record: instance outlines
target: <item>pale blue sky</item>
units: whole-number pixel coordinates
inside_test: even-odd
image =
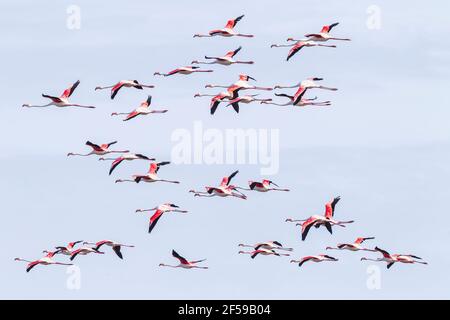
[[[207,1],[168,1],[159,3],[146,1],[2,1],[0,8],[0,31],[2,104],[0,111],[2,139],[0,192],[2,201],[0,298],[141,298],[275,298],[449,298],[448,251],[444,246],[450,241],[450,229],[443,219],[448,211],[450,147],[449,108],[447,92],[449,73],[448,11],[450,7],[445,1],[402,4],[390,1],[285,1],[231,2],[227,9]],[[170,158],[170,134],[177,128],[191,129],[194,121],[201,120],[205,128],[280,128],[280,173],[271,179],[293,190],[288,194],[248,194],[249,199],[194,199],[187,190],[216,182],[238,168],[237,184],[260,177],[258,166],[168,166],[160,170],[161,176],[182,181],[181,185],[114,185],[114,179],[147,170],[144,162],[125,163],[112,177],[107,176],[108,165],[93,158],[66,158],[67,151],[84,151],[86,139],[101,143],[119,139],[117,146],[166,160]],[[243,106],[240,115],[220,108],[214,118],[209,115],[208,99],[192,99],[196,92],[216,92],[202,88],[207,83],[231,84],[242,71],[254,76],[260,86],[295,83],[309,76],[323,76],[327,85],[339,87],[339,92],[313,92],[321,99],[332,99],[332,108],[311,110],[279,109],[256,104]],[[254,260],[237,254],[237,243],[277,240],[295,248],[294,258],[323,252],[326,246],[354,240],[358,236],[376,236],[372,244],[390,251],[415,254],[429,261],[430,265],[396,265],[388,272],[381,263],[381,290],[367,290],[367,263],[360,262],[361,253],[333,252],[340,262],[305,265],[304,270],[288,263],[289,258],[261,257]],[[13,257],[40,258],[40,251],[75,240],[99,240],[105,238],[136,245],[136,249],[125,249],[123,262],[108,250],[108,255],[80,257],[76,263],[82,270],[81,290],[67,290],[65,267],[38,267],[27,275],[24,265],[13,261]],[[147,92],[124,90],[111,102],[107,92],[94,92],[93,87],[129,78],[158,86],[150,91],[154,105],[168,107],[169,113],[125,123],[109,116],[112,111],[129,111],[145,99]],[[343,196],[336,213],[339,218],[357,221],[331,236],[323,230],[314,230],[305,242],[301,241],[298,229],[283,222],[287,216],[302,218],[322,211],[324,203],[335,195]],[[334,34],[352,38],[352,42],[337,43],[338,49],[306,48],[286,63],[286,49],[269,49],[270,44],[319,30],[322,25],[339,21]],[[254,66],[213,66],[215,73],[165,78],[152,76],[155,71],[165,72],[206,55],[222,54],[242,44],[238,58],[255,60]],[[41,93],[58,94],[79,78],[81,82],[72,101],[98,106],[96,110],[21,109],[24,102],[42,103]],[[191,211],[191,215],[163,216],[151,236],[147,234],[148,215],[134,214],[136,208],[151,207],[169,200]],[[255,38],[192,38],[193,34],[224,26],[225,20],[243,14],[247,15],[237,26],[244,33],[255,33]],[[191,259],[206,258],[210,270],[177,270],[157,268],[160,262],[173,263],[172,248]],[[66,29],[67,7],[73,3],[81,8],[81,30]],[[381,30],[370,30],[366,27],[367,7],[374,4],[381,8]]]

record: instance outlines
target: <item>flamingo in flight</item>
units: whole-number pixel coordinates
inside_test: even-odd
[[[45,94],[42,94],[42,97],[47,98],[51,100],[52,101],[47,104],[43,105],[39,105],[23,104],[22,107],[29,107],[27,108],[37,107],[39,108],[51,106],[61,107],[68,107],[91,108],[95,108],[95,106],[82,105],[78,104],[70,103],[68,99],[73,93],[80,83],[79,79],[72,85],[68,88],[58,97]]]
[[[286,248],[278,241],[268,241],[266,242],[258,243],[254,245],[240,244],[237,246],[242,247],[246,247],[253,248],[256,250],[263,248],[263,249],[272,250],[280,250],[293,251],[293,248]]]
[[[57,253],[65,255],[71,255],[71,254],[75,249],[73,248],[77,245],[76,244],[83,242],[83,240],[78,241],[71,242],[66,246],[60,246],[54,247],[58,250]]]
[[[114,112],[110,115],[113,116],[122,115],[126,115],[126,116],[123,120],[123,121],[127,121],[136,117],[140,115],[146,115],[154,113],[165,113],[169,110],[151,110],[150,108],[152,97],[153,96],[149,95],[146,101],[141,102],[140,106],[134,110],[128,113],[122,113]]]
[[[92,253],[99,254],[104,254],[104,252],[102,252],[95,248],[87,247],[83,247],[76,250],[71,253],[70,260],[72,261],[79,255],[87,255]]]
[[[368,251],[375,252],[376,250],[364,248],[361,245],[364,241],[376,239],[373,237],[359,237],[352,243],[342,243],[337,245],[337,247],[326,247],[326,250],[340,250],[359,251]]]
[[[156,159],[154,158],[150,158],[142,154],[132,153],[126,153],[124,154],[123,154],[117,158],[102,158],[104,157],[99,158],[99,161],[113,160],[109,172],[109,176],[114,171],[116,167],[124,161],[143,160],[149,161],[153,161]]]
[[[254,35],[238,33],[234,31],[234,28],[239,21],[245,16],[241,15],[234,19],[231,19],[227,21],[227,23],[224,28],[220,29],[212,30],[207,34],[196,34],[192,37],[210,37],[217,36],[230,37],[234,36],[247,37],[254,37]]]
[[[177,74],[188,75],[193,73],[208,72],[213,72],[213,70],[204,70],[197,66],[184,66],[186,67],[181,67],[168,72],[169,73],[165,73],[155,72],[154,75],[165,76],[163,77],[171,76]]]
[[[160,163],[152,162],[150,165],[148,173],[144,175],[133,175],[133,179],[119,179],[115,181],[115,183],[124,182],[134,182],[138,183],[142,181],[147,183],[158,182],[156,181],[171,183],[178,184],[181,182],[177,181],[167,180],[159,178],[157,174],[161,166],[166,165],[171,163],[167,161],[164,162],[158,162]]]
[[[336,197],[325,205],[325,215],[313,215],[307,219],[301,220],[294,220],[291,218],[286,219],[286,222],[304,222],[295,224],[302,226],[302,242],[306,239],[308,233],[312,226],[318,228],[323,225],[324,225],[331,235],[332,233],[332,226],[335,225],[345,227],[345,224],[353,223],[353,220],[347,221],[338,221],[333,218],[336,204],[340,201],[340,197]]]
[[[277,96],[285,97],[289,99],[289,101],[288,102],[283,104],[271,102],[266,102],[262,101],[261,103],[265,104],[269,104],[281,106],[286,106],[290,105],[303,107],[301,106],[327,106],[331,104],[331,102],[329,101],[317,102],[312,102],[317,99],[317,97],[310,99],[303,98],[308,88],[307,88],[300,86],[294,95],[280,94],[274,94]]]
[[[247,89],[260,90],[271,91],[274,89],[270,87],[261,87],[255,86],[250,84],[249,81],[250,80],[256,81],[256,79],[248,75],[244,74],[240,74],[239,76],[239,80],[231,85],[231,86],[218,85],[214,84],[209,84],[205,85],[205,88],[232,88],[234,87],[239,89],[240,90],[249,90]]]
[[[183,257],[178,254],[175,250],[172,250],[172,256],[179,260],[179,264],[177,265],[169,265],[162,263],[159,264],[160,267],[182,268],[187,269],[192,269],[196,268],[201,269],[208,269],[208,267],[202,266],[197,266],[197,264],[206,260],[206,259],[199,260],[193,261],[189,261]]]
[[[121,248],[124,247],[128,247],[133,248],[134,246],[135,245],[130,245],[118,243],[111,240],[102,240],[95,243],[85,242],[82,244],[87,245],[93,245],[96,247],[93,249],[98,251],[102,246],[108,246],[112,248],[112,249],[120,259],[123,259],[123,256],[121,252]]]
[[[233,58],[242,48],[240,45],[238,48],[232,51],[227,52],[224,56],[219,57],[215,57],[205,56],[205,59],[209,60],[213,59],[215,61],[209,62],[203,62],[195,60],[190,63],[194,64],[219,64],[229,66],[227,65],[236,64],[254,64],[254,62],[252,61],[244,61],[234,60]]]
[[[320,89],[335,91],[339,89],[331,87],[329,87],[320,85],[317,81],[322,81],[323,79],[324,78],[316,77],[310,77],[306,79],[297,84],[289,86],[277,85],[273,88],[275,89],[294,88],[302,87],[306,89],[311,89],[315,88]]]
[[[109,86],[103,86],[105,87],[97,86],[95,89],[96,92],[98,90],[111,89],[111,99],[114,99],[117,94],[121,88],[135,88],[141,90],[145,87],[146,88],[153,88],[156,86],[152,85],[148,85],[139,83],[137,80],[122,80],[117,83],[113,85]]]
[[[338,259],[328,255],[322,254],[321,255],[307,256],[304,257],[300,260],[292,260],[289,262],[294,263],[298,263],[299,267],[301,267],[305,262],[309,261],[319,263],[317,262],[330,261],[338,261]]]
[[[414,255],[406,254],[408,255],[402,254],[390,254],[385,250],[375,247],[375,251],[379,252],[383,255],[382,256],[381,258],[373,259],[364,257],[360,259],[362,260],[360,261],[366,260],[380,262],[378,261],[383,261],[387,263],[387,269],[389,269],[395,262],[411,264],[417,263],[422,264],[428,264],[427,262],[423,261],[418,261],[423,259],[419,257]]]
[[[85,144],[91,147],[92,151],[86,154],[73,153],[73,152],[68,153],[67,156],[89,156],[94,154],[97,155],[104,155],[112,153],[126,153],[130,151],[128,150],[117,151],[109,150],[110,146],[117,143],[117,141],[114,141],[109,143],[98,145],[93,143],[89,141],[88,140]]]
[[[153,211],[155,210],[154,214],[152,215],[150,219],[148,233],[152,233],[151,232],[156,225],[158,221],[162,216],[164,213],[171,212],[186,213],[189,211],[179,209],[179,206],[176,205],[171,203],[167,203],[160,205],[157,207],[150,209],[137,209],[136,212],[144,212]]]
[[[261,182],[249,181],[248,184],[249,184],[249,188],[238,188],[240,189],[247,190],[251,190],[260,192],[277,191],[282,191],[286,192],[291,191],[288,189],[280,188],[277,184],[270,180],[266,179],[265,179]],[[276,188],[271,187],[273,184]]]
[[[314,102],[317,98],[317,97],[309,99],[305,98],[301,98],[296,103],[295,96],[284,94],[276,94],[275,92],[275,96],[284,97],[289,99],[289,101],[285,103],[279,103],[267,101],[262,101],[261,104],[267,104],[281,106],[291,106],[289,105],[301,107],[310,106],[329,106],[331,105],[331,101],[326,101]]]
[[[292,47],[289,51],[287,56],[286,61],[288,61],[299,51],[303,48],[306,47],[311,47],[316,46],[325,47],[336,48],[336,46],[335,45],[331,45],[317,44],[311,41],[307,40],[295,40],[292,38],[288,38],[287,41],[294,41],[297,43],[291,44],[273,44],[272,43],[271,48],[276,47]]]
[[[350,41],[351,39],[346,38],[342,38],[332,37],[329,33],[332,29],[338,25],[339,24],[338,22],[332,24],[323,26],[320,32],[316,33],[306,34],[305,37],[312,41],[318,41],[325,42],[323,41],[333,40]]]
[[[289,254],[279,253],[272,249],[268,249],[261,247],[261,248],[253,250],[254,251],[240,251],[237,253],[242,254],[247,254],[251,255],[252,260],[253,259],[258,255],[266,255],[285,256],[290,256]]]
[[[231,86],[227,88],[227,90],[218,94],[202,94],[198,93],[194,95],[194,99],[196,97],[206,97],[204,96],[213,97],[211,98],[210,107],[210,114],[213,115],[216,111],[218,107],[221,102],[225,101],[225,99],[232,100],[238,98],[238,92],[240,88],[235,86]],[[236,102],[232,104],[234,110],[238,113],[239,113],[239,106]]]
[[[27,267],[26,272],[28,272],[36,266],[39,265],[64,265],[68,266],[69,265],[74,265],[70,263],[66,263],[58,262],[53,260],[54,255],[58,253],[58,251],[48,252],[50,251],[44,251],[45,254],[46,252],[46,256],[37,260],[32,261],[20,258],[16,258],[13,260],[17,261],[21,261],[26,262],[28,263]]]
[[[230,196],[235,197],[246,200],[248,198],[244,194],[237,190],[236,186],[230,184],[233,177],[236,176],[239,171],[235,171],[229,176],[223,178],[219,187],[212,187],[206,186],[206,192],[202,192],[193,190],[188,191],[195,194],[193,196],[206,197],[212,197],[217,196],[222,197],[226,197]]]

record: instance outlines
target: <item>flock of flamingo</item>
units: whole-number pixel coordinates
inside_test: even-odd
[[[317,97],[311,98],[304,97],[307,90],[316,89],[336,91],[338,89],[321,85],[322,78],[310,77],[296,84],[287,86],[261,87],[250,84],[249,80],[257,81],[249,75],[240,74],[238,81],[230,85],[207,84],[205,88],[225,88],[225,91],[215,94],[197,94],[193,97],[211,96],[210,113],[214,114],[221,103],[226,103],[226,107],[231,106],[238,114],[240,105],[255,102],[280,106],[330,106],[330,101],[316,101]],[[116,150],[110,149],[117,141],[98,145],[87,140],[86,145],[92,149],[88,153],[68,153],[67,156],[99,156],[100,161],[112,161],[109,171],[110,176],[123,161],[141,160],[149,162],[148,172],[134,175],[128,178],[114,180],[116,183],[129,182],[135,183],[146,182],[162,182],[178,184],[179,181],[160,178],[158,172],[162,166],[169,165],[169,161],[156,162],[155,158],[138,153],[133,153],[128,150]],[[14,260],[27,262],[27,272],[39,265],[69,265],[78,255],[103,254],[102,247],[110,247],[119,258],[123,259],[121,248],[135,246],[108,240],[94,242],[79,241],[71,242],[65,246],[56,246],[53,251],[43,250],[45,256],[36,260],[18,258]],[[204,191],[189,190],[196,197],[233,197],[246,200],[247,196],[241,191],[267,192],[272,191],[289,192],[289,189],[279,187],[275,182],[267,179],[260,181],[248,181],[248,189],[231,184],[232,179],[240,172],[236,171],[222,179],[218,186],[206,186]],[[372,249],[362,246],[366,241],[373,240],[375,237],[358,237],[353,243],[339,243],[334,247],[326,247],[325,250],[339,250],[377,252],[382,257],[374,258],[362,257],[361,260],[386,262],[389,269],[394,263],[428,264],[419,257],[411,254],[391,254],[376,246]],[[313,215],[305,219],[297,219],[289,218],[284,220],[301,227],[301,238],[304,242],[312,227],[319,229],[322,225],[331,235],[335,226],[343,227],[355,221],[340,221],[335,219],[335,209],[341,197],[336,197],[325,204],[325,213],[321,215]],[[304,47],[323,47],[336,48],[336,45],[321,44],[330,41],[350,41],[350,39],[333,37],[329,32],[339,24],[334,23],[323,27],[319,33],[306,34],[304,39],[296,40],[288,37],[286,44],[272,44],[270,48],[290,47],[286,60],[288,61]],[[228,52],[223,56],[204,56],[205,61],[193,60],[190,66],[181,67],[165,73],[157,72],[153,74],[166,77],[179,74],[188,75],[194,73],[211,72],[215,70],[205,69],[193,65],[207,64],[211,65],[216,64],[227,66],[234,64],[253,64],[253,61],[235,60],[235,56],[242,50],[240,46],[234,50]],[[249,254],[252,259],[258,256],[290,256],[293,248],[284,247],[279,241],[267,241],[252,245],[239,243],[239,247],[253,248],[249,251],[239,251],[239,254]],[[46,107],[51,106],[62,107],[95,108],[94,106],[71,103],[69,99],[81,82],[77,81],[58,97],[45,94],[41,94],[52,101],[43,105],[23,104],[23,107]],[[188,213],[177,205],[172,203],[165,203],[153,208],[136,210],[137,213],[153,212],[149,220],[148,233],[152,232],[160,218],[166,213]],[[253,37],[253,35],[235,32],[236,24],[241,21],[244,15],[228,21],[224,28],[212,30],[206,34],[195,34],[194,37]],[[126,113],[112,112],[111,116],[124,115],[123,121],[128,121],[140,115],[146,115],[154,113],[166,113],[167,109],[157,110],[150,109],[153,96],[149,95],[135,110]],[[154,87],[153,85],[143,84],[135,80],[123,80],[113,85],[96,87],[95,91],[110,89],[110,96],[113,100],[122,88],[132,88],[140,90]],[[251,90],[269,91],[289,88],[297,90],[294,94],[275,93],[275,97],[282,97],[288,100],[284,103],[273,102],[273,98],[256,98],[258,94],[239,95],[240,91]],[[172,249],[172,256],[180,262],[176,265],[158,264],[162,267],[193,269],[194,268],[207,269],[207,266],[198,266],[207,259],[189,261]],[[290,260],[291,263],[297,263],[300,267],[306,262],[338,261],[338,259],[328,254],[318,254]],[[70,262],[61,262],[54,259],[56,255],[68,255]],[[118,154],[109,158],[104,156]],[[80,243],[80,248],[74,248]]]

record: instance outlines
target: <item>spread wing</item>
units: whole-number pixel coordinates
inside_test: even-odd
[[[309,231],[314,224],[315,224],[316,220],[314,217],[311,217],[305,221],[302,225],[302,240],[303,242],[306,238]]]
[[[102,148],[100,146],[89,141],[88,140],[85,144],[91,147],[95,150],[98,151],[102,151]]]
[[[111,99],[114,99],[117,94],[122,87],[123,85],[123,83],[121,82],[117,83],[111,90]]]
[[[189,263],[185,258],[181,256],[174,250],[172,250],[172,253],[173,257],[177,258],[182,264],[189,264]]]
[[[156,225],[158,221],[161,217],[163,213],[163,211],[161,210],[156,210],[156,211],[152,216],[150,219],[149,230],[148,232],[151,233],[151,232]]]
[[[304,47],[303,42],[302,44],[298,44],[294,46],[290,49],[287,57],[286,60],[289,61],[289,59],[293,56],[300,50]]]
[[[111,174],[118,165],[123,162],[124,158],[123,157],[119,157],[113,161],[111,165],[111,167],[109,171],[109,175],[111,175]]]
[[[296,93],[295,94],[293,100],[293,104],[296,105],[301,102],[301,101],[303,97],[306,92],[307,88],[300,86]]]
[[[226,25],[225,28],[230,28],[230,29],[235,27],[238,22],[245,16],[243,15],[239,16],[237,18],[228,20]]]
[[[27,267],[26,272],[28,272],[40,263],[38,259],[37,261],[34,261],[28,264]]]
[[[112,248],[113,250],[120,259],[123,259],[123,256],[121,252],[121,246],[113,246]]]
[[[339,202],[340,198],[339,196],[337,197],[335,197],[332,201],[328,202],[325,206],[325,217],[328,218],[332,218],[334,215],[335,207],[338,202]]]
[[[73,85],[65,90],[64,91],[61,96],[61,98],[67,98],[71,96],[77,87],[80,83],[80,82],[78,79]]]

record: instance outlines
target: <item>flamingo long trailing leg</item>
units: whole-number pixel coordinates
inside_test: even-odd
[[[164,213],[170,212],[187,213],[188,213],[188,211],[179,209],[179,206],[176,205],[172,203],[167,203],[160,205],[157,207],[149,209],[137,209],[136,212],[144,212],[153,211],[155,210],[154,214],[152,215],[149,222],[149,226],[148,233],[152,233],[151,232],[156,225],[157,223]]]
[[[71,152],[66,155],[69,156],[89,156],[94,154],[97,155],[104,155],[112,153],[126,153],[130,151],[128,150],[119,150],[121,151],[113,150],[109,150],[110,146],[117,143],[117,141],[114,141],[109,143],[98,145],[93,143],[89,141],[88,140],[85,144],[93,149],[92,150],[92,151],[86,154],[75,153]]]
[[[113,85],[109,86],[98,86],[94,89],[97,91],[98,90],[111,89],[111,99],[114,99],[117,94],[121,88],[133,88],[141,90],[143,90],[143,88],[153,88],[156,86],[152,85],[142,84],[140,83],[136,80],[122,80],[117,83]]]
[[[304,257],[300,260],[292,260],[289,262],[294,263],[298,263],[298,266],[301,267],[305,262],[309,261],[319,263],[317,262],[332,261],[338,261],[338,259],[328,255],[322,254],[321,255],[307,256]]]
[[[220,29],[217,29],[209,31],[208,34],[196,34],[192,37],[210,37],[217,36],[230,37],[234,36],[247,37],[254,37],[254,35],[246,34],[239,33],[235,32],[234,28],[239,21],[245,16],[241,15],[234,19],[231,19],[227,21],[227,23],[224,28]]]
[[[235,171],[229,176],[222,179],[220,186],[216,187],[212,187],[206,186],[206,192],[191,190],[189,192],[194,194],[194,196],[203,197],[212,197],[217,196],[222,197],[226,197],[230,196],[235,197],[246,200],[247,198],[242,192],[238,191],[236,186],[230,184],[232,178],[240,171]]]
[[[282,247],[284,246],[278,241],[268,241],[266,242],[258,243],[253,245],[243,244],[242,243],[237,246],[242,247],[246,247],[253,248],[256,250],[263,248],[263,249],[274,250],[278,250],[293,251],[293,248]]]
[[[271,91],[274,89],[271,87],[263,87],[255,86],[250,84],[249,81],[250,80],[256,81],[256,79],[248,75],[244,74],[240,74],[239,76],[239,80],[229,86],[213,84],[209,84],[205,85],[205,88],[228,88],[226,89],[233,87],[237,88],[240,90],[249,90],[251,89],[256,90],[260,90]]]
[[[336,46],[334,45],[330,45],[318,44],[308,40],[295,40],[292,38],[288,38],[287,41],[294,41],[297,43],[291,44],[273,44],[272,43],[271,48],[278,47],[292,47],[289,51],[287,56],[286,61],[288,61],[298,52],[305,47],[312,47],[316,46],[325,47],[336,48]]]
[[[256,256],[261,255],[266,255],[285,256],[291,256],[288,254],[282,253],[276,252],[276,251],[272,249],[268,249],[264,248],[261,247],[261,248],[253,250],[254,251],[240,251],[237,253],[242,254],[247,254],[251,255],[251,257],[253,260]]]
[[[148,173],[143,175],[133,175],[133,179],[119,179],[115,181],[116,183],[123,182],[133,182],[138,183],[142,181],[145,182],[149,183],[156,182],[164,182],[177,184],[181,183],[178,181],[168,180],[159,178],[157,174],[161,166],[170,164],[170,162],[166,161],[164,162],[158,162],[160,163],[152,162],[150,165]]]
[[[124,161],[142,160],[149,161],[153,161],[156,159],[154,158],[150,158],[142,154],[134,153],[126,153],[116,158],[102,158],[104,157],[99,158],[99,161],[104,161],[111,160],[113,161],[110,168],[109,172],[109,176],[114,171],[116,167]]]
[[[366,260],[378,262],[386,262],[387,264],[387,269],[391,268],[394,263],[404,263],[411,264],[415,263],[424,264],[428,264],[428,263],[424,261],[419,261],[423,259],[419,257],[414,255],[408,254],[407,255],[401,254],[391,254],[385,250],[378,248],[380,247],[375,247],[375,251],[379,252],[383,255],[382,256],[381,258],[376,258],[376,259],[364,257],[361,258],[361,261]]]
[[[13,260],[18,261],[27,262],[28,264],[26,270],[26,272],[28,272],[36,266],[39,265],[64,265],[68,266],[73,264],[69,263],[65,263],[59,262],[53,260],[54,255],[59,252],[57,251],[50,252],[48,251],[44,251],[45,254],[46,252],[46,256],[37,260],[28,260],[21,258],[16,258]]]
[[[111,240],[102,240],[95,243],[85,242],[82,244],[86,245],[91,245],[95,246],[94,249],[98,251],[102,246],[108,246],[112,248],[112,249],[120,259],[123,259],[123,254],[122,256],[121,249],[123,247],[129,247],[133,249],[134,245],[124,244],[115,242]]]
[[[360,251],[365,251],[376,252],[376,250],[365,248],[361,246],[362,243],[368,240],[376,239],[373,237],[359,237],[352,243],[341,243],[336,245],[338,246],[334,247],[326,247],[326,250],[339,250]]]
[[[145,115],[157,113],[165,113],[169,110],[152,110],[150,107],[152,99],[152,95],[149,95],[146,101],[141,102],[140,106],[134,110],[128,113],[122,113],[114,112],[110,115],[113,116],[122,115],[126,115],[126,116],[123,120],[123,121],[127,121],[136,117],[140,115]]]
[[[316,82],[321,81],[323,81],[323,78],[315,77],[310,77],[304,80],[303,80],[299,83],[292,85],[277,85],[273,88],[276,89],[297,88],[302,87],[308,89],[315,89],[313,88],[320,89],[334,91],[338,90],[337,88],[324,86]]]
[[[52,101],[47,104],[43,105],[39,105],[23,104],[22,107],[35,108],[35,107],[40,108],[42,108],[50,106],[54,106],[62,108],[64,107],[68,107],[91,108],[95,108],[95,106],[84,105],[76,104],[69,102],[69,98],[73,93],[80,83],[80,81],[78,80],[68,88],[58,97],[45,94],[42,94],[42,97],[47,98],[51,100]]]
[[[304,35],[310,40],[315,41],[320,41],[325,42],[323,41],[334,40],[349,41],[352,39],[346,38],[342,38],[332,37],[329,33],[333,28],[339,24],[338,22],[332,24],[323,26],[320,32],[318,33],[313,33]]]
[[[254,64],[254,62],[252,61],[242,61],[233,59],[233,57],[243,48],[240,46],[235,50],[227,52],[224,56],[218,57],[205,56],[205,59],[210,60],[214,60],[209,62],[195,60],[190,63],[192,64],[219,64],[229,66],[227,65],[236,64]]]
[[[206,259],[204,259],[193,261],[189,261],[180,255],[174,250],[172,250],[172,256],[180,261],[178,265],[169,265],[162,263],[159,264],[160,267],[182,268],[187,269],[192,269],[196,268],[201,269],[208,269],[208,267],[204,266],[197,266],[197,264],[201,262],[206,261]]]
[[[208,72],[213,72],[213,70],[205,70],[201,69],[197,66],[184,66],[186,67],[181,67],[168,72],[168,73],[155,72],[154,75],[165,76],[163,77],[171,76],[177,74],[188,75],[194,73],[203,73],[205,72],[210,73]]]
[[[239,188],[237,189],[247,190],[251,190],[260,192],[277,191],[282,191],[286,192],[290,191],[289,189],[281,188],[275,183],[273,181],[266,179],[265,179],[261,182],[249,181],[248,184],[249,184],[249,188]],[[271,185],[273,185],[276,187],[271,187]]]

